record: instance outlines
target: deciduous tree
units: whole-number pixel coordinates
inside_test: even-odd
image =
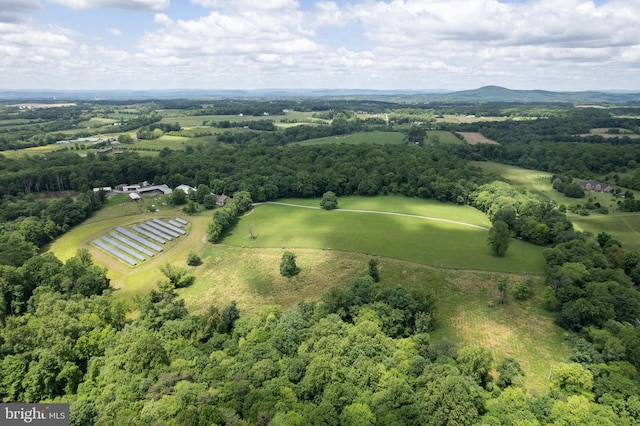
[[[501,221],[496,221],[493,225],[489,232],[488,243],[494,253],[499,256],[504,256],[507,250],[510,243],[509,227],[505,222]]]
[[[320,207],[326,210],[330,210],[334,209],[338,207],[338,202],[337,197],[335,193],[331,191],[328,191],[323,194],[322,199],[320,203]]]
[[[280,272],[282,276],[289,277],[293,276],[299,273],[299,269],[296,263],[296,256],[293,252],[285,251],[282,256],[280,266]]]

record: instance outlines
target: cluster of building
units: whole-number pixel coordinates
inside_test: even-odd
[[[173,191],[167,184],[155,185],[150,185],[146,180],[141,184],[120,184],[113,188],[109,186],[103,187],[97,187],[93,188],[94,192],[102,191],[106,192],[127,193],[132,201],[139,201],[142,195],[170,195]],[[222,207],[230,197],[224,194],[216,195],[216,205]],[[196,189],[186,184],[181,184],[174,189],[181,189],[187,196],[191,191],[196,192]]]

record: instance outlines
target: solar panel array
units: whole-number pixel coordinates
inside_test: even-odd
[[[156,243],[163,244],[173,239],[188,234],[183,228],[188,222],[180,218],[166,222],[159,219],[154,219],[138,225],[132,226],[130,230],[122,227],[118,227],[107,235],[93,241],[92,243],[96,246],[117,258],[132,266],[136,265],[155,255],[154,251],[158,253],[162,252],[163,248]]]

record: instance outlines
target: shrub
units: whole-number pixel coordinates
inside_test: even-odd
[[[531,286],[525,283],[519,282],[521,283],[518,283],[514,286],[513,291],[514,297],[518,300],[525,300],[529,298],[531,296],[532,292]]]
[[[188,251],[187,260],[187,264],[190,266],[197,266],[201,264],[202,263],[201,259],[197,253],[193,250]]]
[[[299,269],[296,264],[296,255],[289,251],[285,251],[282,256],[280,267],[280,272],[282,276],[289,277],[293,276],[299,273]]]

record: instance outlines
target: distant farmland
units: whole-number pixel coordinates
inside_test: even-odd
[[[405,137],[404,133],[396,132],[389,132],[376,131],[372,132],[362,132],[350,134],[312,139],[296,143],[299,145],[310,145],[333,144],[338,144],[342,143],[347,144],[363,144],[367,143],[372,144],[395,144],[406,143]]]
[[[463,136],[465,141],[471,145],[480,144],[500,144],[493,140],[487,138],[481,134],[477,132],[457,132]]]

